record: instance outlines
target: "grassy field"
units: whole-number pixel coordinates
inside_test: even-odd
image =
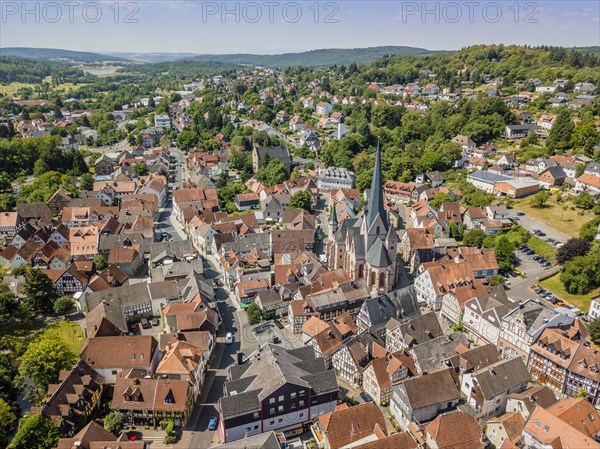
[[[579,209],[571,210],[572,204],[570,201],[563,200],[560,204],[555,201],[554,193],[544,208],[535,208],[530,205],[532,196],[514,201],[513,206],[515,210],[526,213],[530,217],[535,220],[545,224],[551,227],[562,234],[570,236],[578,236],[581,226],[595,217],[592,211],[584,211],[583,215],[578,215]],[[567,210],[563,210],[563,206],[567,206]]]
[[[77,356],[80,352],[85,339],[81,326],[74,322],[68,321],[62,321],[52,325],[45,330],[44,334],[47,336],[56,336],[64,341]]]
[[[560,279],[560,273],[558,273],[544,280],[539,283],[541,287],[553,293],[561,299],[586,313],[588,312],[591,298],[595,296],[595,292],[594,291],[586,295],[575,295],[567,293]]]

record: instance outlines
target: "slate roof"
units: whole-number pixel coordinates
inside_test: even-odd
[[[236,380],[226,382],[225,387],[229,394],[233,391],[238,392],[234,395],[228,395],[221,398],[219,404],[222,415],[226,418],[236,416],[253,411],[259,410],[261,401],[286,384],[292,384],[310,388],[317,394],[338,390],[335,372],[326,368],[324,359],[315,357],[313,348],[309,346],[291,350],[274,344],[265,344],[256,352],[254,358],[241,367],[230,370],[230,378]]]
[[[477,371],[473,372],[473,378],[476,378],[484,398],[488,399],[492,399],[513,388],[531,381],[531,376],[526,366],[521,357],[517,357],[509,360],[503,360]]]
[[[368,250],[366,259],[367,263],[373,267],[380,268],[384,268],[390,266],[392,262],[389,256],[388,251],[381,239],[376,238],[374,243]]]

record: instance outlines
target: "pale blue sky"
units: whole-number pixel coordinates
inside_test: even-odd
[[[580,46],[600,45],[600,2],[596,0],[584,1],[462,1],[450,2],[354,1],[320,2],[308,1],[288,2],[284,1],[226,2],[226,8],[237,12],[222,16],[223,3],[206,1],[135,1],[99,0],[87,8],[85,18],[82,6],[90,2],[81,0],[70,18],[68,1],[27,2],[30,13],[23,17],[22,1],[0,0],[2,15],[0,27],[0,42],[2,46],[46,47],[98,52],[121,51],[147,52],[235,53],[239,52],[276,53],[324,48],[344,48],[386,45],[403,45],[435,49],[455,49],[479,43]],[[337,23],[325,22],[326,14],[332,12]],[[298,10],[299,5],[302,16],[294,23]],[[119,15],[115,15],[114,3],[119,5]],[[94,22],[98,10],[103,16]],[[315,22],[316,8],[320,14]],[[61,6],[60,16],[55,5]],[[127,22],[126,15],[133,14]],[[259,9],[262,17],[257,19]]]

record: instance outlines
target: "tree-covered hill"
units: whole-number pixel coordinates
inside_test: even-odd
[[[519,46],[489,45],[476,45],[453,53],[443,54],[434,54],[416,57],[412,56],[395,56],[385,57],[372,63],[370,68],[362,72],[365,79],[382,81],[390,84],[408,82],[418,77],[420,70],[428,70],[437,75],[438,82],[442,85],[448,85],[450,79],[459,73],[462,81],[472,81],[476,84],[481,82],[481,76],[502,77],[506,84],[538,78],[544,82],[551,82],[557,79],[569,79],[573,82],[590,81],[596,84],[600,83],[600,58],[592,53],[559,47],[544,47],[534,48]]]
[[[26,83],[41,83],[46,77],[51,76],[58,82],[71,82],[80,81],[86,77],[84,72],[67,64],[45,60],[43,61],[13,56],[0,56],[0,83],[9,83],[13,82]]]
[[[315,67],[327,67],[333,65],[347,65],[353,63],[362,64],[371,62],[385,55],[420,55],[432,53],[431,51],[421,48],[401,46],[382,46],[377,47],[346,49],[325,49],[313,50],[305,52],[270,55],[244,54],[206,55],[197,56],[193,60],[230,62],[236,64],[271,67],[288,67],[292,66]]]

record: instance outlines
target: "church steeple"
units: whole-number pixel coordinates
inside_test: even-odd
[[[380,149],[379,143],[378,144],[375,165],[372,181],[367,208],[366,227],[368,230],[379,215],[386,228],[386,232],[389,226],[386,212],[384,208],[382,182]]]

